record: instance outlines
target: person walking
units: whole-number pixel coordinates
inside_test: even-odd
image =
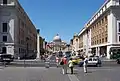
[[[88,57],[86,56],[84,56],[84,61],[83,65],[84,73],[87,73],[87,69]]]
[[[59,59],[57,55],[56,58],[56,65],[58,69],[59,63]]]
[[[69,67],[71,70],[71,74],[73,74],[73,69],[74,65],[73,64],[72,59],[71,57],[68,63]]]
[[[67,74],[67,60],[66,56],[62,57],[61,60],[60,65],[62,65],[62,70],[63,74]]]

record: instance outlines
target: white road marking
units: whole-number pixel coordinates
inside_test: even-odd
[[[70,80],[71,81],[79,81],[79,79],[74,75],[68,74],[68,76]]]
[[[68,76],[70,80],[71,81],[79,81],[79,79],[73,74],[68,74]],[[70,70],[68,68],[68,73],[70,73]],[[76,68],[76,70],[77,70],[77,69]]]

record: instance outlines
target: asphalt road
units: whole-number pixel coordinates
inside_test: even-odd
[[[75,71],[75,75],[79,80],[80,81],[120,81],[120,75],[119,77],[120,73],[120,67],[118,66],[119,67],[114,67],[110,66],[112,67],[89,67],[88,69],[88,73],[84,73],[83,70],[83,68],[76,69]]]
[[[74,67],[74,74],[71,75],[70,73],[70,69],[68,67],[68,73],[64,75],[63,76],[61,67],[57,68],[56,69],[55,56],[51,56],[49,62],[50,60],[50,68],[45,68],[45,63],[44,61],[36,60],[26,60],[25,63],[25,68],[24,65],[24,60],[17,60],[13,62],[9,65],[6,66],[6,67],[2,65],[0,67],[0,81],[120,81],[120,76],[119,78],[120,72],[120,64],[118,64],[114,61],[103,61],[102,63],[102,67],[88,67],[88,73],[84,73],[83,71],[83,67]]]
[[[42,67],[5,67],[1,66],[0,69],[0,81],[120,81],[120,76],[119,78],[120,72],[120,66],[114,66],[116,67],[112,66],[106,67],[107,66],[99,67],[88,67],[88,73],[84,73],[83,71],[83,67],[75,67],[74,70],[74,74],[71,75],[70,73],[70,69],[68,68],[67,74],[63,75],[62,73],[62,69],[59,67],[60,68],[52,67],[48,68]]]
[[[8,65],[6,66],[9,67],[45,67],[46,66],[46,62],[45,62],[41,60],[25,60],[25,63],[24,60],[14,60],[16,61],[12,62]],[[102,61],[102,67],[116,67],[120,66],[119,64],[118,64],[114,61]],[[52,67],[56,67],[56,65],[55,56],[50,56],[49,59],[49,66]],[[0,66],[3,66],[5,66],[1,64],[3,63],[0,63]]]
[[[63,75],[61,72],[60,68],[49,68],[49,69],[42,67],[34,67],[30,68],[30,67],[25,68],[21,67],[15,67],[17,68],[13,67],[15,68],[11,67],[7,67],[5,68],[1,68],[0,71],[0,81],[70,81],[68,77],[66,76],[68,75]]]

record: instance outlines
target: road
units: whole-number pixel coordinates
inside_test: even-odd
[[[113,61],[103,61],[102,63],[102,67],[88,67],[88,73],[84,73],[83,71],[83,67],[79,67],[75,66],[74,69],[74,74],[72,74],[71,76],[70,71],[68,67],[68,73],[65,75],[62,74],[62,70],[61,67],[57,68],[56,69],[55,58],[56,57],[52,56],[50,58],[50,68],[45,68],[45,63],[46,62],[37,60],[35,61],[31,60],[27,60],[25,63],[26,67],[24,67],[24,61],[17,61],[17,60],[13,62],[9,65],[6,66],[8,67],[0,66],[0,81],[119,81],[120,77],[119,78],[120,72],[120,65]]]
[[[48,68],[42,67],[2,67],[1,65],[0,72],[0,81],[119,81],[120,77],[119,78],[120,72],[120,65],[116,66],[112,66],[106,67],[107,66],[99,67],[88,67],[88,73],[84,73],[82,67],[75,67],[74,70],[74,74],[71,75],[70,72],[69,68],[68,70],[68,74],[64,75],[63,76],[62,71],[60,67],[59,68],[53,67]]]
[[[45,61],[41,60],[24,60],[26,61],[22,60],[15,60],[6,66],[11,67],[25,67],[23,66],[28,67],[45,67]],[[49,59],[49,63],[50,67],[56,67],[56,65],[55,56],[50,56]],[[2,65],[2,63],[0,63],[1,67]]]

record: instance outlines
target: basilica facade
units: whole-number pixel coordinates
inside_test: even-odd
[[[49,42],[48,42],[47,46],[47,50],[53,53],[65,52],[66,50],[67,43],[61,40],[60,36],[57,34],[53,39],[53,41]]]

